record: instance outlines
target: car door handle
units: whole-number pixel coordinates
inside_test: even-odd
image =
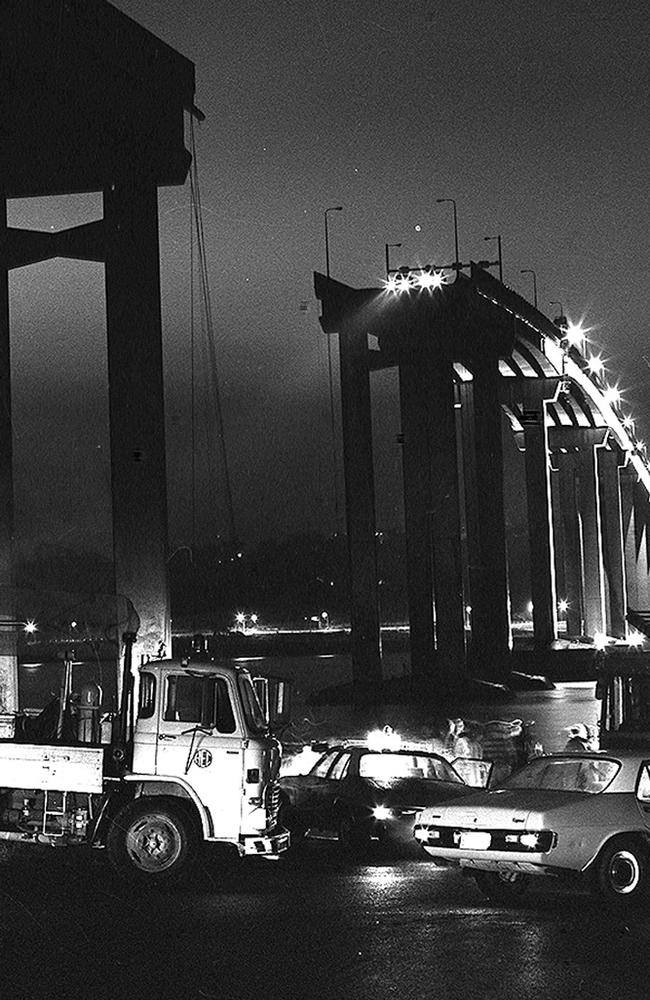
[[[160,741],[169,740],[175,740],[177,736],[170,734],[159,734],[158,738]]]

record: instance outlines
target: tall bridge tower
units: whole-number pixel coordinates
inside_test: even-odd
[[[4,0],[0,8],[0,43],[2,51],[2,95],[0,171],[0,587],[12,584],[13,497],[8,271],[57,256],[103,262],[105,283],[115,588],[132,601],[141,619],[137,653],[155,655],[163,643],[171,651],[170,615],[166,573],[167,526],[157,187],[184,184],[191,159],[184,145],[184,111],[193,109],[194,65],[104,0]],[[7,227],[7,199],[80,193],[103,192],[103,218],[59,232],[38,232]],[[17,693],[15,649],[0,628],[0,675],[5,711],[15,709]],[[0,607],[0,619],[14,617],[12,607]]]

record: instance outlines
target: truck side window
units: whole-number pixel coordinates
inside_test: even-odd
[[[227,681],[221,677],[215,680],[215,712],[214,717],[216,730],[220,733],[232,733],[236,730],[236,725],[229,691]]]
[[[170,675],[167,679],[167,686],[164,716],[164,721],[176,721],[200,724],[202,716],[202,697],[203,689],[202,678],[184,675]]]
[[[155,676],[147,672],[140,672],[140,679],[138,717],[143,719],[152,717],[154,713],[155,705],[156,683]]]

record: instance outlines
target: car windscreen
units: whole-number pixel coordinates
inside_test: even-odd
[[[392,753],[388,752],[376,753],[369,752],[362,755],[359,761],[359,776],[383,781],[409,778],[432,779],[458,783],[462,783],[460,777],[447,762],[439,758],[421,754]]]
[[[582,757],[574,754],[570,757],[554,759],[541,757],[537,758],[502,782],[501,787],[512,789],[535,789],[555,791],[580,792],[594,794],[604,791],[612,782],[620,767],[620,763],[615,760],[590,757]]]

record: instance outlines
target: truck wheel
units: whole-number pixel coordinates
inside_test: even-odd
[[[369,831],[359,824],[349,812],[345,812],[340,815],[338,822],[338,839],[342,848],[351,853],[359,855],[364,855],[369,852],[371,844],[371,839]]]
[[[110,862],[119,873],[153,884],[174,881],[184,873],[195,852],[196,839],[190,822],[179,809],[167,803],[144,797],[124,807],[114,818],[109,828],[106,845]]]
[[[511,905],[522,900],[529,888],[529,879],[526,875],[513,872],[505,872],[476,870],[473,874],[476,882],[482,893],[490,900],[507,905]]]
[[[636,899],[645,891],[648,860],[648,853],[644,846],[630,838],[622,838],[606,844],[596,862],[595,875],[595,883],[598,893],[609,902]]]

